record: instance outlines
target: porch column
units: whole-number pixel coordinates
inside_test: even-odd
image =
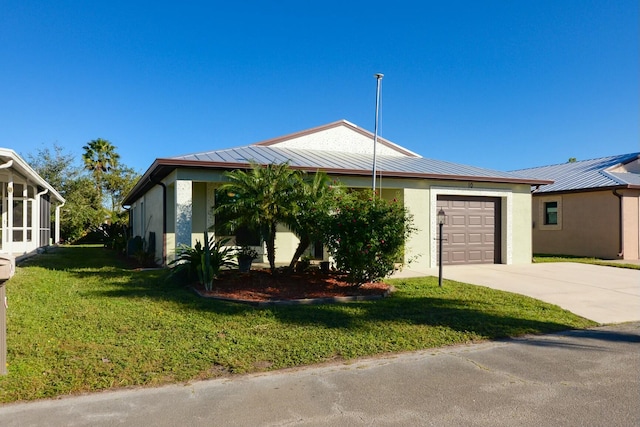
[[[181,244],[192,246],[192,222],[193,198],[192,181],[188,180],[177,180],[175,185],[176,191],[175,197],[176,203],[175,229],[176,235],[176,247]]]
[[[56,244],[60,243],[60,212],[65,203],[64,203],[57,205],[55,211],[55,239],[54,243]]]
[[[42,216],[41,209],[42,205],[41,201],[41,197],[48,193],[49,189],[46,189],[41,192],[35,195],[34,205],[35,205],[32,209],[32,223],[33,229],[32,233],[35,233],[35,236],[33,236],[36,248],[43,246],[48,246],[50,242],[44,242],[44,245],[41,239],[42,226],[44,225],[41,222]],[[50,230],[50,223],[49,228]],[[37,192],[37,186],[36,189]]]
[[[3,244],[6,243],[6,252],[13,253],[13,188],[13,174],[9,172],[9,180],[7,188],[7,219],[6,236],[2,235],[4,240]]]

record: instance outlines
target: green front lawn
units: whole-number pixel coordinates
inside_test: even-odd
[[[313,306],[282,306],[263,308],[199,298],[190,290],[165,282],[165,271],[132,271],[110,251],[96,247],[63,247],[28,260],[6,284],[9,305],[7,338],[9,375],[0,378],[0,402],[34,399],[127,386],[154,385],[233,374],[262,371],[387,353],[424,349],[532,333],[540,333],[591,326],[596,324],[557,307],[527,297],[445,280],[441,289],[433,277],[392,281],[397,291],[392,297],[375,301]]]
[[[633,269],[640,269],[640,265],[621,262],[616,262],[589,257],[583,257],[563,255],[534,254],[533,259],[534,263],[557,262],[571,262],[582,263],[605,266]]]

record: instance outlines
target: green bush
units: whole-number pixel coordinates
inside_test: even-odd
[[[379,198],[370,191],[354,191],[341,193],[336,199],[336,207],[324,224],[325,242],[339,270],[346,272],[351,283],[358,285],[379,280],[391,274],[395,268],[395,263],[402,262],[404,250],[404,242],[414,230],[412,217],[398,200],[388,201]]]
[[[210,291],[212,288],[212,282],[219,274],[221,269],[225,267],[235,267],[235,252],[233,248],[225,246],[229,239],[224,239],[219,241],[209,240],[208,234],[205,230],[204,235],[204,247],[198,240],[193,248],[186,245],[180,245],[177,250],[177,258],[168,265],[173,267],[170,277],[174,278],[178,277],[186,272],[188,280],[197,280],[204,285],[206,290]]]

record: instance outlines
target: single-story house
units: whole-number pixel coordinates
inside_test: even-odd
[[[533,191],[532,203],[533,221],[533,253],[596,257],[607,259],[638,259],[640,254],[640,152],[520,170],[513,172],[525,176],[545,180],[554,180],[553,184],[536,186]]]
[[[48,183],[33,170],[15,151],[5,148],[0,148],[0,210],[2,218],[2,223],[0,231],[0,252],[17,256],[23,255],[34,252],[37,248],[47,246],[60,240],[59,230],[60,208],[65,204],[65,199]],[[55,213],[55,222],[52,235],[51,213],[53,209]]]
[[[376,152],[377,185],[383,198],[401,200],[413,216],[417,230],[406,243],[405,260],[414,259],[412,266],[419,268],[431,268],[437,266],[437,212],[442,208],[448,217],[442,234],[445,240],[443,262],[451,264],[476,263],[495,263],[514,264],[531,262],[531,186],[549,184],[548,180],[527,178],[520,175],[424,158],[420,155],[378,136]],[[215,225],[215,190],[226,181],[225,171],[249,168],[251,162],[266,164],[289,162],[290,167],[310,172],[323,171],[351,188],[372,188],[374,134],[344,120],[310,129],[241,147],[156,159],[125,199],[123,204],[129,209],[133,235],[153,240],[148,245],[156,248],[156,258],[164,264],[173,259],[179,244],[194,245],[196,240],[202,240],[202,231]],[[289,262],[298,243],[296,236],[283,227],[278,232],[276,243],[276,262]],[[320,259],[328,259],[320,243],[310,250]],[[261,242],[253,242],[259,254],[265,254]]]

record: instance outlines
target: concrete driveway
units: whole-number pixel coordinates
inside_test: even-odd
[[[640,270],[636,270],[577,263],[541,263],[522,265],[507,265],[495,264],[448,266],[443,266],[443,277],[450,280],[484,286],[525,295],[557,305],[574,313],[602,324],[635,321],[640,321]],[[394,278],[412,277],[438,274],[437,268],[424,271],[405,270],[396,274]]]

